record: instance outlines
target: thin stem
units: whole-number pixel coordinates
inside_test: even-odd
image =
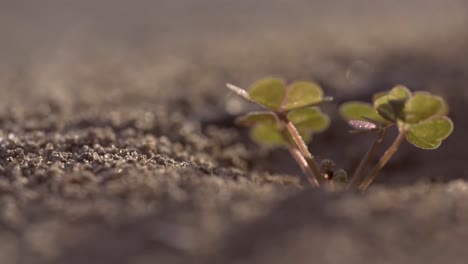
[[[320,185],[326,181],[320,172],[318,165],[316,164],[305,143],[294,125],[286,116],[282,114],[278,114],[278,115],[280,119],[284,124],[286,128],[296,145],[299,150],[306,161],[308,165],[312,171],[316,180],[317,180],[318,184]]]
[[[300,151],[295,145],[294,143],[290,141],[289,133],[286,130],[282,129],[282,134],[284,139],[287,143],[288,147],[288,149],[290,153],[296,161],[305,175],[306,175],[307,179],[311,185],[319,187],[319,184],[311,168],[304,157]]]
[[[287,129],[290,135],[295,143],[297,148],[290,146],[289,148],[291,153],[296,160],[299,164],[310,181],[318,185],[325,182],[325,178],[321,174],[318,166],[314,161],[312,156],[308,150],[306,145],[299,133],[293,124],[292,124],[284,113],[276,113]],[[247,92],[241,88],[232,84],[227,83],[226,86],[233,92],[239,96],[249,101],[259,104],[259,103],[252,100]],[[307,165],[308,166],[304,167],[304,160]],[[316,180],[311,180],[313,176]],[[327,100],[331,100],[331,98],[327,98]],[[266,107],[260,104],[261,106]]]
[[[311,169],[308,165],[307,162],[304,157],[301,153],[296,147],[291,144],[291,145],[288,146],[288,150],[299,165],[301,169],[306,176],[310,184],[314,186],[319,186],[319,185]]]
[[[347,189],[356,188],[362,180],[364,176],[363,172],[364,172],[371,160],[377,150],[378,147],[381,143],[386,133],[387,129],[386,127],[381,129],[380,129],[377,136],[375,140],[368,150],[355,171],[351,179],[351,182],[348,184]]]
[[[359,187],[360,190],[366,190],[376,177],[380,171],[385,165],[397,150],[400,144],[404,141],[406,134],[406,130],[400,130],[400,131],[397,137],[392,144],[386,151],[382,156],[379,161],[368,176],[364,180]]]

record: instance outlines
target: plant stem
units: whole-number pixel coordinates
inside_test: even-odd
[[[366,190],[376,177],[377,175],[397,150],[399,146],[404,140],[407,132],[404,130],[400,130],[400,131],[397,137],[392,144],[386,151],[382,156],[379,161],[368,176],[364,180],[359,187],[360,190]]]
[[[311,169],[308,165],[307,162],[304,157],[301,153],[296,147],[291,144],[291,145],[288,146],[288,150],[299,165],[301,169],[306,176],[310,184],[314,186],[319,186],[319,185]]]
[[[379,130],[378,133],[377,137],[361,161],[354,173],[351,179],[351,182],[348,184],[347,189],[354,188],[356,188],[359,184],[364,176],[363,172],[364,172],[371,160],[377,150],[378,147],[381,143],[386,133],[387,129],[386,127]]]
[[[307,146],[300,135],[293,123],[288,119],[286,115],[282,114],[278,114],[280,120],[282,121],[294,142],[309,166],[312,171],[315,178],[319,185],[320,185],[325,182],[325,179],[320,172],[318,165],[315,162],[312,156],[308,150]]]

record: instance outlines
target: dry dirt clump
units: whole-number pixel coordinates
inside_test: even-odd
[[[219,128],[206,128],[207,132],[178,114],[144,112],[140,109],[130,113],[122,109],[107,114],[93,109],[72,116],[64,114],[61,109],[42,106],[45,112],[31,112],[27,109],[4,112],[1,117],[2,129],[0,133],[1,158],[0,201],[1,247],[3,263],[100,263],[110,261],[117,263],[138,263],[139,259],[176,259],[207,254],[234,225],[251,221],[265,214],[274,202],[285,198],[299,189],[297,181],[286,177],[270,177],[263,172],[246,172],[249,163],[244,159],[247,151],[236,141],[237,133]]]

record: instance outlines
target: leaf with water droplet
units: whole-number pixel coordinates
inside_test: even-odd
[[[377,123],[387,124],[388,122],[383,118],[379,115],[372,105],[364,102],[352,101],[353,102],[348,102],[341,105],[339,110],[341,115],[344,119],[349,121],[351,120],[374,121]]]
[[[368,121],[356,120],[350,120],[348,122],[351,127],[357,130],[366,131],[377,130],[378,128],[378,126],[374,123]]]

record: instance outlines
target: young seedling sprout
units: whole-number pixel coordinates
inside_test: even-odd
[[[447,117],[448,111],[448,107],[445,101],[440,97],[427,92],[418,92],[412,93],[405,87],[400,85],[387,92],[374,94],[373,105],[362,102],[350,102],[343,104],[340,108],[340,112],[343,118],[347,120],[354,129],[368,131],[373,131],[377,132],[377,137],[356,170],[348,187],[364,190],[371,184],[381,170],[397,150],[400,145],[405,139],[413,145],[422,149],[435,149],[439,147],[442,141],[448,137],[453,131],[453,122]],[[375,153],[378,146],[381,142],[388,128],[393,125],[397,126],[399,134],[372,169],[368,175],[364,179],[364,171]]]
[[[416,147],[424,149],[436,149],[452,133],[454,125],[451,119],[447,117],[449,107],[443,99],[428,92],[417,92],[411,93],[406,87],[399,85],[389,91],[377,93],[373,97],[373,104],[355,101],[344,103],[340,108],[340,113],[343,117],[355,131],[361,132],[376,133],[376,138],[354,172],[353,176],[347,187],[365,190],[374,180],[378,174],[394,154],[405,139]],[[246,91],[232,84],[227,84],[228,88],[238,95],[265,108],[268,111],[253,112],[237,119],[238,124],[252,127],[251,136],[257,143],[276,146],[286,146],[312,185],[319,186],[332,179],[328,176],[330,170],[328,167],[323,174],[308,149],[306,143],[312,139],[312,134],[326,130],[330,123],[328,116],[321,112],[317,105],[332,100],[332,97],[325,97],[319,85],[313,82],[299,81],[286,86],[283,80],[271,77],[257,81]],[[396,126],[398,130],[398,135],[366,177],[365,172],[388,130],[391,126]],[[346,182],[346,174],[341,170],[334,181],[339,182]]]
[[[310,183],[318,186],[323,184],[327,179],[321,174],[318,166],[313,157],[308,150],[306,143],[312,139],[312,133],[321,132],[328,128],[330,121],[327,115],[321,112],[317,105],[332,99],[329,97],[325,97],[322,90],[317,83],[303,81],[295,82],[287,86],[283,80],[271,77],[257,81],[246,91],[232,84],[227,84],[227,87],[232,91],[243,98],[259,105],[268,111],[253,112],[237,119],[237,123],[243,125],[252,127],[251,134],[252,138],[257,142],[261,144],[280,146],[286,146],[307,177]]]

